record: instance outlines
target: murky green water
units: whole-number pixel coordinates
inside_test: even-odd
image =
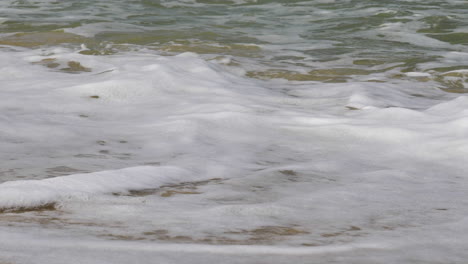
[[[316,1],[192,0],[166,1],[160,0],[124,1],[119,0],[99,1],[43,1],[3,1],[0,5],[1,24],[0,31],[3,35],[0,44],[33,47],[44,45],[70,45],[78,47],[84,43],[90,50],[84,52],[91,55],[108,55],[122,50],[148,48],[157,50],[164,54],[175,54],[188,51],[203,54],[209,59],[227,57],[231,66],[240,66],[248,76],[260,78],[283,78],[300,81],[304,80],[338,82],[354,79],[368,80],[368,75],[376,75],[370,79],[383,80],[401,72],[429,72],[433,80],[443,79],[444,70],[440,71],[442,65],[450,69],[467,69],[468,63],[446,58],[447,53],[467,51],[468,41],[468,1],[336,1],[326,0]],[[447,82],[440,83],[447,88],[455,88]],[[461,84],[454,85],[466,87],[463,79]]]

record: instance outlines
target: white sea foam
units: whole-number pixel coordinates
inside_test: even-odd
[[[194,180],[187,171],[174,167],[155,167],[146,166],[142,167],[135,167],[112,171],[107,171],[85,174],[78,174],[41,180],[30,180],[5,182],[0,185],[0,208],[7,209],[39,207],[48,204],[58,203],[60,201],[72,198],[88,198],[95,195],[110,193],[125,193],[131,190],[153,189],[161,186],[165,184],[175,184],[184,181],[192,181]]]
[[[443,90],[463,92],[466,85],[466,44],[449,44],[450,33],[462,33],[467,12],[455,6],[461,1],[410,1],[369,3],[365,1],[193,1],[73,1],[1,1],[4,16],[0,41],[9,45],[21,45],[40,30],[61,41],[60,30],[86,36],[81,43],[46,44],[25,48],[3,45],[0,49],[0,208],[0,262],[25,263],[189,263],[411,263],[466,263],[468,199],[467,190],[468,98],[464,93],[448,93]],[[277,77],[268,81],[246,76]],[[58,204],[54,211],[40,205]],[[204,53],[175,52],[180,48]],[[19,31],[35,33],[14,35]]]

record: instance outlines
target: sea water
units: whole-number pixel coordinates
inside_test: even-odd
[[[375,263],[466,263],[468,236],[468,2],[464,0],[341,0],[101,0],[2,0],[0,10],[0,263]]]

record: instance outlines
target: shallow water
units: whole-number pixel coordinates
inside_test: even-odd
[[[128,1],[36,1],[1,1],[0,6],[0,235],[0,263],[57,263],[70,262],[103,263],[187,263],[325,263],[466,263],[467,189],[468,77],[468,5],[466,1],[295,1],[230,0]]]

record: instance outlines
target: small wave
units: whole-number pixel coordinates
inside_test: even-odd
[[[94,195],[119,192],[127,192],[133,190],[139,190],[159,187],[165,184],[171,184],[189,180],[190,174],[185,170],[177,167],[165,166],[158,167],[148,166],[140,166],[138,167],[132,167],[119,170],[105,171],[83,174],[78,174],[41,180],[10,181],[0,184],[0,209],[19,209],[38,208],[56,203],[66,199],[75,198],[87,198]]]

